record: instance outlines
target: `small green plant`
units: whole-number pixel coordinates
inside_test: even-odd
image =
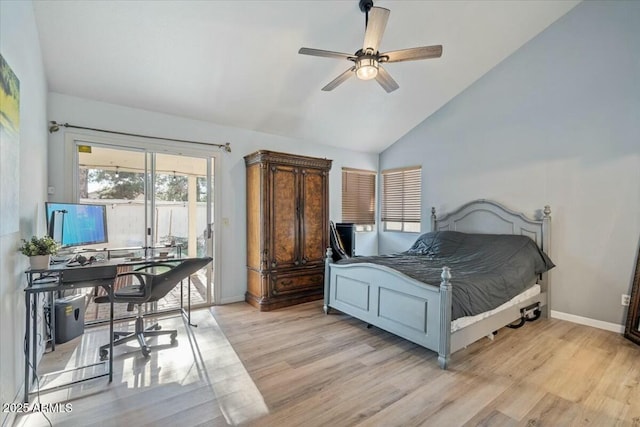
[[[58,245],[54,239],[49,236],[45,236],[41,237],[34,236],[29,240],[22,239],[22,245],[18,249],[22,254],[27,256],[48,255],[52,255],[57,253],[58,249]]]

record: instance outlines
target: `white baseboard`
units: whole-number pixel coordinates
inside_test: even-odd
[[[224,305],[225,304],[229,304],[234,303],[241,302],[245,301],[245,296],[243,295],[239,295],[241,296],[236,296],[224,298],[221,299],[220,304]]]
[[[552,318],[554,318],[597,328],[618,333],[624,333],[625,326],[617,324],[593,319],[584,317],[561,312],[557,311],[551,310],[550,314]]]

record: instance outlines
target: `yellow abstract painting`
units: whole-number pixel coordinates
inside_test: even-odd
[[[0,57],[0,182],[0,214],[3,219],[0,223],[0,236],[19,231],[19,183],[20,123],[20,87],[19,80],[1,54]]]

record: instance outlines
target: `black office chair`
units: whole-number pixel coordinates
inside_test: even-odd
[[[330,244],[332,251],[332,258],[334,263],[342,259],[346,259],[351,258],[346,252],[341,238],[339,234],[333,221],[330,221]]]
[[[156,323],[144,329],[142,305],[151,302],[155,302],[162,298],[180,282],[204,267],[212,261],[211,256],[201,258],[191,258],[183,260],[176,264],[170,263],[152,263],[141,266],[132,271],[120,273],[117,277],[131,276],[135,283],[123,287],[113,292],[113,303],[127,303],[129,312],[137,305],[138,309],[134,332],[114,332],[114,347],[136,339],[140,345],[142,353],[145,357],[149,356],[151,348],[146,342],[146,338],[152,336],[169,335],[173,345],[177,334],[177,330],[160,330],[160,325]],[[109,343],[100,347],[100,359],[105,360],[108,355]],[[143,271],[153,268],[169,268],[169,270],[156,274]],[[96,297],[93,302],[100,303],[109,302],[109,295]]]

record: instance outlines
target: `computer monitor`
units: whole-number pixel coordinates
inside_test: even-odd
[[[108,242],[106,211],[106,206],[97,204],[60,203],[45,202],[48,234],[63,247],[68,247],[81,246],[104,243]]]

